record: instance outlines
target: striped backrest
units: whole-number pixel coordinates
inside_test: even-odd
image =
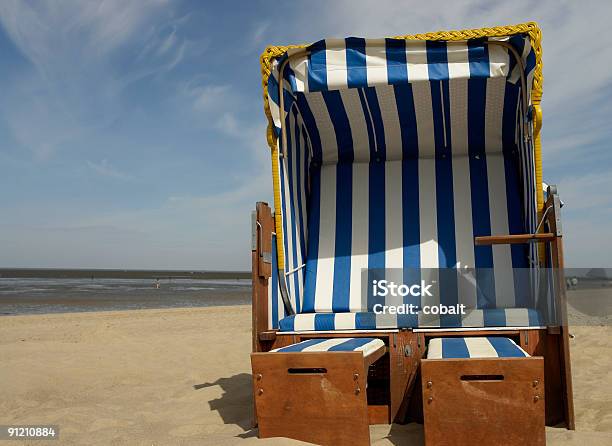
[[[477,288],[467,289],[464,296],[456,295],[457,300],[471,307],[512,308],[527,295],[515,292],[514,268],[526,268],[527,253],[522,245],[474,246],[474,235],[523,233],[522,208],[518,200],[513,199],[519,191],[516,176],[501,154],[492,154],[481,160],[462,157],[449,159],[448,174],[452,178],[436,176],[440,160],[420,159],[370,164],[326,165],[312,175],[312,190],[309,220],[309,240],[302,312],[371,311],[372,301],[363,290],[362,270],[401,268],[451,268],[459,265],[471,268],[492,268],[494,287],[487,294],[488,302],[477,302]],[[470,176],[470,161],[480,169],[479,175]],[[469,193],[479,187],[481,193]]]
[[[523,56],[519,65],[506,48],[480,40],[465,42],[409,42],[393,39],[371,41],[354,38],[313,43],[306,58],[290,59],[283,74],[287,147],[280,147],[279,166],[285,271],[288,289],[298,313],[371,311],[371,302],[362,288],[362,271],[389,268],[491,268],[478,287],[488,287],[487,300],[479,300],[476,289],[454,293],[451,299],[474,308],[509,308],[530,306],[532,298],[513,269],[529,267],[530,248],[520,245],[474,246],[474,236],[530,232],[536,227],[534,165],[529,111],[522,102],[521,66],[530,87],[535,58],[526,36],[514,36],[505,40]],[[278,83],[281,76],[273,72],[268,82],[269,102],[275,124],[280,127]],[[276,64],[277,70],[286,57]]]

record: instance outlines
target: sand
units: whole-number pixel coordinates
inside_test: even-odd
[[[60,426],[60,442],[39,440],[38,444],[171,445],[209,445],[242,444],[273,445],[301,443],[284,439],[259,440],[251,427],[250,334],[250,306],[234,306],[196,309],[174,309],[0,317],[0,424],[56,424]],[[572,353],[577,429],[574,433],[561,428],[547,428],[548,445],[612,445],[612,327],[606,326],[573,327]],[[372,443],[376,445],[422,445],[422,425],[372,426]]]

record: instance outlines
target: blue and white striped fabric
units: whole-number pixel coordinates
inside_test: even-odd
[[[483,155],[473,158],[461,157],[434,159],[429,158],[381,163],[325,166],[312,173],[308,253],[306,261],[303,312],[370,311],[374,301],[363,288],[362,270],[438,268],[468,267],[491,272],[478,278],[475,286],[461,289],[445,302],[423,301],[418,303],[427,305],[464,303],[470,308],[509,308],[530,306],[531,300],[529,289],[521,286],[521,268],[527,268],[527,247],[519,245],[474,246],[474,237],[480,235],[525,233],[518,180],[509,160],[498,154]],[[435,294],[443,299],[444,289]]]
[[[463,318],[456,320],[456,324],[443,323],[439,318],[431,317],[410,318],[387,314],[376,314],[372,312],[315,313],[305,313],[292,315],[280,320],[279,325],[280,331],[288,332],[350,330],[365,330],[411,328],[437,328],[441,327],[450,328],[516,327],[536,327],[545,325],[536,309],[499,309],[471,310]]]
[[[314,339],[303,341],[299,343],[276,349],[271,350],[270,352],[286,353],[305,352],[345,352],[358,351],[362,352],[365,357],[375,352],[385,345],[382,340],[373,338],[333,338],[331,339]]]
[[[293,58],[286,66],[283,75],[285,95],[285,112],[289,111],[292,102],[297,94],[350,89],[458,79],[478,79],[503,78],[514,84],[519,84],[520,67],[504,47],[486,44],[484,39],[477,39],[466,42],[424,41],[408,41],[400,39],[369,39],[349,37],[344,39],[326,39],[314,43],[307,48],[308,56]],[[518,35],[507,38],[491,38],[486,40],[506,41],[514,47],[521,57],[527,84],[531,85],[536,62],[535,54],[527,36]],[[273,62],[273,70],[268,82],[269,105],[276,127],[280,130],[279,90],[278,86],[280,77],[278,71],[285,60],[292,55],[298,53],[300,49],[290,49],[284,56]]]
[[[287,118],[287,157],[279,157],[279,176],[281,187],[281,200],[283,204],[282,215],[282,224],[284,237],[285,259],[285,270],[288,293],[291,298],[296,313],[301,312],[304,292],[305,271],[302,267],[306,262],[306,255],[308,235],[307,223],[308,201],[308,187],[310,180],[310,159],[308,134],[305,130],[301,116],[297,113],[298,109],[294,108]]]
[[[430,340],[428,346],[427,359],[471,358],[518,358],[527,357],[531,356],[527,353],[512,340],[504,337],[455,337],[451,338],[435,338]]]
[[[504,47],[485,44],[483,40],[464,42],[408,42],[396,39],[372,40],[349,38],[339,41],[325,40],[312,45],[308,56],[291,60],[283,76],[287,146],[279,149],[279,159],[282,208],[276,218],[282,218],[286,282],[296,313],[365,313],[372,310],[372,302],[362,290],[362,270],[398,268],[489,268],[492,273],[478,278],[477,286],[470,289],[439,290],[439,302],[419,302],[426,305],[465,303],[470,309],[533,308],[533,293],[519,271],[536,258],[533,245],[474,246],[474,236],[532,232],[536,226],[535,172],[531,139],[530,113],[522,104],[519,66]],[[529,90],[536,60],[527,37],[516,36],[506,39],[521,53]],[[278,84],[279,73],[274,71],[269,79],[269,102],[276,126],[280,127]],[[275,64],[277,71],[287,55]],[[483,300],[477,290],[487,290]]]

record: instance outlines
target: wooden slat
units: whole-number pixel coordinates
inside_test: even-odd
[[[509,244],[519,244],[535,242],[549,242],[555,240],[556,236],[552,233],[539,233],[537,234],[522,234],[504,235],[482,236],[475,237],[475,245],[479,246],[484,245]]]

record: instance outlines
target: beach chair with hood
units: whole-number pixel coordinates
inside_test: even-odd
[[[265,112],[268,119],[267,140],[272,159],[273,207],[258,202],[252,225],[253,301],[252,370],[255,415],[260,437],[282,436],[322,444],[369,444],[369,424],[424,422],[425,444],[545,444],[544,426],[562,423],[573,430],[574,422],[565,296],[559,195],[553,185],[543,191],[541,144],[542,52],[538,25],[529,24],[371,39],[354,37],[322,40],[308,45],[268,47],[261,56]]]

